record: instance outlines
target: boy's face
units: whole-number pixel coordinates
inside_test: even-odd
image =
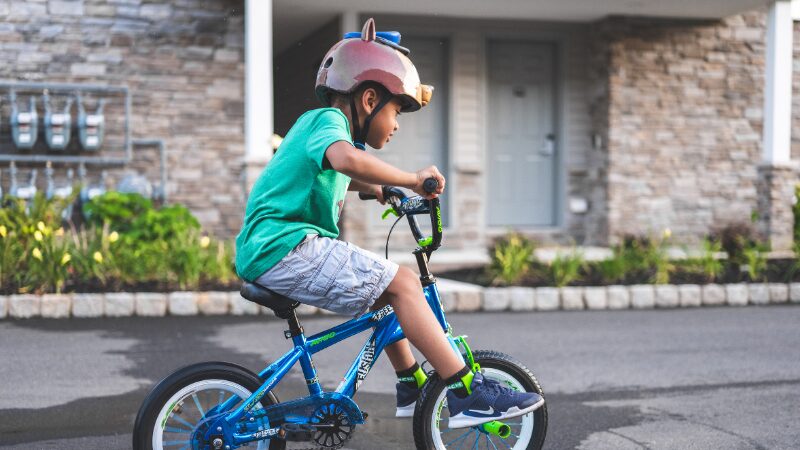
[[[383,107],[371,121],[370,128],[366,139],[369,146],[375,149],[381,149],[390,139],[399,126],[397,121],[402,105],[401,100],[394,98]]]

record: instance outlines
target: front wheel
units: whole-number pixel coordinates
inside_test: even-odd
[[[440,450],[462,448],[496,450],[496,449],[531,450],[541,449],[545,439],[547,424],[547,404],[525,415],[504,421],[511,429],[511,435],[505,439],[493,434],[486,433],[479,427],[450,429],[447,425],[449,414],[446,397],[447,387],[438,375],[434,374],[426,384],[418,400],[414,415],[413,430],[417,449],[435,449]],[[511,357],[502,353],[493,351],[474,351],[473,355],[475,362],[479,364],[485,377],[496,380],[505,386],[518,391],[535,392],[544,397],[543,391],[533,374],[522,364]]]
[[[193,441],[194,432],[206,415],[216,407],[233,398],[235,403],[231,410],[237,407],[262,385],[262,380],[255,374],[237,365],[220,362],[206,362],[192,365],[179,370],[158,383],[145,399],[138,413],[133,430],[133,450],[162,450],[202,448],[200,443]],[[285,442],[278,439],[267,441],[258,441],[254,447],[260,450],[281,450],[285,448]],[[270,391],[252,410],[260,409],[266,406],[277,403],[277,399]]]

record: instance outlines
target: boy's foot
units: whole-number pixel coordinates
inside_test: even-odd
[[[396,417],[404,418],[409,417],[413,417],[417,399],[420,393],[420,388],[413,388],[403,383],[396,383],[397,395],[397,402]]]
[[[521,416],[537,409],[544,404],[544,398],[536,393],[528,392],[518,392],[503,386],[497,381],[485,378],[479,372],[474,374],[470,388],[471,394],[464,398],[459,398],[451,389],[446,393],[450,415],[448,426],[452,428],[465,428],[496,420],[501,420]]]

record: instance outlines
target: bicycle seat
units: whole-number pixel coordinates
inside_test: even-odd
[[[248,282],[243,282],[240,291],[240,295],[245,299],[266,307],[274,311],[276,316],[283,319],[288,319],[295,308],[299,306],[299,303],[259,285]]]

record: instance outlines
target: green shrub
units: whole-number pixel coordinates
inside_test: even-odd
[[[184,206],[178,205],[155,209],[150,201],[136,194],[107,193],[92,200],[87,206],[90,212],[86,226],[80,229],[72,225],[66,230],[61,227],[61,213],[70,200],[48,200],[38,195],[30,205],[20,199],[6,198],[5,207],[0,209],[0,285],[4,292],[59,292],[71,286],[110,290],[145,285],[149,288],[164,289],[174,285],[181,289],[196,289],[203,285],[229,284],[237,279],[233,264],[233,247],[231,243],[219,242],[201,234],[199,223]]]
[[[720,242],[709,239],[704,239],[702,243],[702,252],[700,256],[687,259],[683,264],[686,269],[694,273],[701,275],[706,282],[712,282],[720,277],[724,272],[725,266],[722,260],[718,259],[717,254],[722,252],[722,246]]]
[[[648,282],[660,284],[669,282],[669,276],[674,270],[674,266],[667,256],[666,243],[670,235],[669,230],[665,230],[663,238],[658,240],[645,236],[625,235],[621,243],[613,247],[613,257],[600,263],[599,268],[604,278],[610,282],[624,281],[637,282]]]
[[[754,245],[746,247],[743,251],[743,257],[744,263],[741,268],[745,268],[750,280],[751,281],[765,281],[765,278],[767,266],[766,249],[763,245]]]
[[[532,263],[535,246],[533,242],[527,238],[517,233],[512,232],[497,241],[491,251],[492,259],[489,269],[489,271],[494,283],[513,284],[520,280],[530,269]]]
[[[585,262],[582,254],[578,251],[573,249],[572,251],[565,253],[558,253],[550,265],[550,277],[554,285],[558,287],[562,287],[567,285],[578,279],[582,269],[584,268]]]
[[[234,248],[232,243],[228,242],[216,241],[209,239],[206,249],[203,255],[203,271],[208,281],[216,280],[224,284],[228,284],[237,280],[238,276],[235,271],[234,260]],[[201,248],[203,245],[203,241],[201,237]]]
[[[61,292],[68,278],[68,271],[71,258],[69,238],[61,226],[61,213],[73,198],[48,200],[41,194],[37,194],[30,203],[17,198],[6,197],[0,210],[0,268],[0,287],[17,286],[20,292],[34,292],[39,293],[52,291]]]
[[[728,254],[728,260],[733,264],[738,266],[746,264],[745,250],[756,246],[758,242],[755,231],[750,223],[742,222],[725,225],[724,227],[712,233],[711,240],[719,241],[723,249]]]
[[[794,226],[794,242],[796,246],[800,241],[800,184],[795,185],[795,202],[793,206]],[[797,252],[796,255],[800,256]]]
[[[135,227],[134,220],[140,217],[147,212],[153,210],[153,205],[151,201],[138,194],[132,193],[107,192],[102,195],[96,197],[92,199],[84,205],[84,209],[88,217],[87,222],[98,227],[102,227],[107,224],[110,228],[119,232],[126,232]]]

